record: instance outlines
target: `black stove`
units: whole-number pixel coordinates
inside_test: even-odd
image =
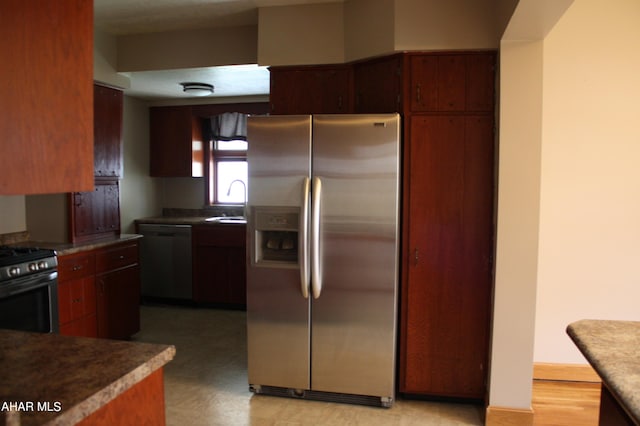
[[[57,265],[56,254],[54,250],[35,247],[0,246],[0,282],[32,274],[56,269]]]

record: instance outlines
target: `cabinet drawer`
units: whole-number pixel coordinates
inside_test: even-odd
[[[68,255],[58,257],[58,273],[59,281],[62,282],[93,275],[95,271],[95,257],[93,253],[89,254],[85,253],[80,253],[76,254]]]
[[[113,270],[136,264],[138,263],[138,243],[123,245],[106,248],[96,252],[96,272],[99,273]]]

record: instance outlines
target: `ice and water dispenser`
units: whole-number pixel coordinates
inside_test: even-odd
[[[254,252],[254,261],[257,266],[286,267],[297,267],[298,263],[299,231],[299,208],[275,207],[254,207],[253,211],[254,217],[254,239],[255,243]]]

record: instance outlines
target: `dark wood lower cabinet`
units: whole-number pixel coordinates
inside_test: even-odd
[[[118,339],[127,339],[140,330],[140,316],[139,301],[140,297],[139,276],[139,265],[135,265],[96,276],[97,298],[98,337]]]
[[[202,225],[192,227],[193,255],[193,296],[196,303],[212,304],[238,308],[246,307],[246,227],[242,225]]]
[[[67,255],[59,255],[59,277],[58,292],[60,333],[64,335],[118,339],[127,339],[140,330],[140,287],[139,250],[137,240]]]
[[[408,194],[408,243],[405,242],[403,289],[401,310],[402,314],[400,391],[404,393],[480,399],[485,398],[491,304],[491,259],[493,243],[493,117],[489,115],[413,115],[410,122]]]
[[[95,272],[95,257],[93,253],[80,252],[75,254],[58,256],[58,294],[60,334],[70,336],[97,337],[96,303]]]

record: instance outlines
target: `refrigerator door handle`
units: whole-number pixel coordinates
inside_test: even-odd
[[[316,300],[319,297],[322,289],[322,281],[320,259],[320,216],[322,189],[322,183],[319,177],[314,177],[313,179],[312,192],[311,231],[311,285],[313,296]]]
[[[300,277],[301,293],[306,300],[309,296],[309,235],[309,204],[310,182],[309,177],[304,177],[302,188],[302,201],[299,225],[299,241],[300,273]]]

